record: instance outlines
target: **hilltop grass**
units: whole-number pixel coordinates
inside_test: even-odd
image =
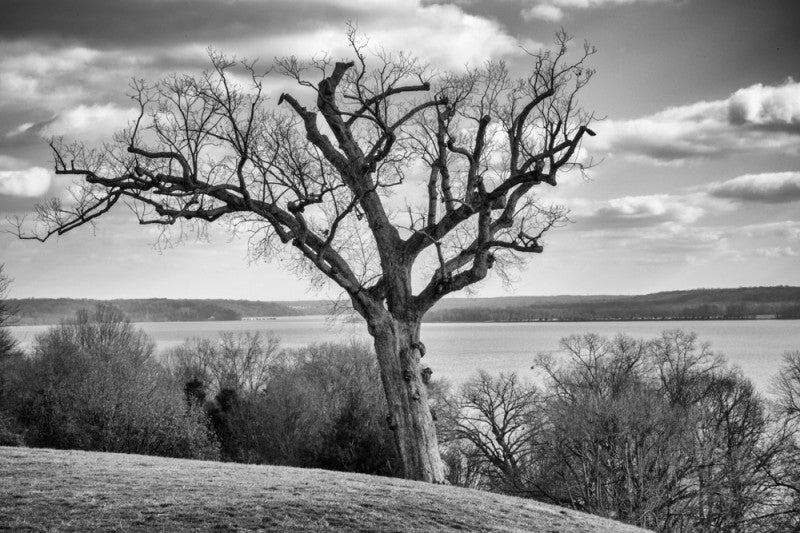
[[[121,454],[0,447],[0,530],[23,531],[231,531],[253,530],[270,531],[345,531],[354,532],[489,531],[547,533],[602,532],[631,533],[643,530],[578,512],[523,499],[472,490],[370,476],[309,469],[184,460]]]

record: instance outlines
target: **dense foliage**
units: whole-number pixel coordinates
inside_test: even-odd
[[[163,364],[154,356],[153,343],[116,308],[105,304],[91,312],[85,311],[38,336],[28,357],[19,354],[0,371],[4,386],[0,406],[2,443],[183,457],[220,458],[233,461],[291,465],[388,475],[400,473],[393,437],[386,423],[387,409],[374,352],[364,344],[314,345],[298,350],[280,350],[277,338],[255,334],[221,334],[218,340],[191,339],[167,353]]]
[[[191,340],[173,350],[168,357],[171,368],[186,386],[186,394],[190,400],[204,405],[222,446],[223,457],[228,460],[311,467],[393,476],[400,472],[392,435],[386,423],[387,409],[374,354],[366,345],[357,343],[313,345],[302,349],[278,352],[276,339],[247,334],[236,336],[224,333],[217,342]]]
[[[218,456],[217,445],[207,428],[202,412],[197,408],[187,405],[172,376],[153,358],[153,344],[144,333],[133,327],[120,311],[110,306],[99,306],[93,312],[81,311],[74,318],[54,327],[37,337],[30,357],[18,360],[8,381],[8,394],[4,400],[6,410],[13,413],[27,445],[37,446],[187,457],[212,458]]]

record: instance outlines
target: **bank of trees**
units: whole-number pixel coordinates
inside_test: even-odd
[[[379,369],[372,350],[365,344],[353,342],[346,344],[319,344],[293,350],[279,350],[277,339],[254,334],[224,334],[215,340],[190,340],[168,353],[167,364],[179,381],[184,384],[188,401],[203,406],[221,446],[222,459],[234,461],[310,467],[384,475],[401,475],[402,471],[391,432],[386,423],[388,411],[380,383]]]
[[[170,351],[165,357],[155,357],[153,342],[115,307],[102,304],[93,311],[84,310],[38,336],[26,357],[16,350],[2,360],[0,371],[0,445],[21,445],[212,459],[321,468],[395,476],[402,472],[391,432],[386,423],[388,412],[373,351],[363,344],[315,345],[295,350],[280,350],[277,338],[255,334],[224,333],[214,340],[192,339]]]
[[[218,458],[218,447],[212,434],[207,427],[201,410],[187,405],[171,374],[155,360],[153,343],[112,306],[99,306],[93,311],[83,311],[37,337],[30,354],[8,366],[6,374],[6,393],[3,403],[4,412],[13,417],[14,426],[23,442],[33,446],[161,455],[179,457]]]
[[[493,376],[482,373],[439,402],[446,406],[439,421],[452,483],[510,493],[565,505],[665,532],[724,531],[786,531],[798,528],[798,395],[800,391],[800,355],[787,355],[786,367],[781,374],[777,406],[756,393],[751,383],[688,333],[672,330],[648,342],[621,336],[609,340],[595,335],[572,336],[561,341],[568,360],[540,357],[537,363],[538,384],[525,383],[514,375]]]
[[[791,319],[800,317],[800,306],[792,302],[777,302],[760,303],[746,302],[729,304],[707,303],[688,305],[662,304],[649,302],[642,304],[634,301],[634,297],[630,297],[630,302],[599,303],[595,302],[572,302],[565,304],[555,304],[519,307],[494,308],[490,307],[448,309],[431,313],[427,320],[437,322],[517,322],[540,321],[573,321],[577,322],[594,321],[648,320],[735,320],[763,318]]]

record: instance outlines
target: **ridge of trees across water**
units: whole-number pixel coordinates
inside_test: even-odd
[[[733,289],[701,289],[634,296],[613,296],[525,297],[454,299],[441,302],[424,317],[427,322],[467,322],[569,321],[670,319],[681,320],[778,318],[783,319],[800,319],[800,287],[753,287]],[[153,298],[141,299],[112,300],[107,302],[119,308],[134,322],[199,321],[219,321],[240,320],[246,317],[277,317],[330,314],[334,308],[334,303],[326,300],[290,302],[253,301],[222,299],[176,299]],[[9,299],[9,305],[16,307],[18,324],[56,324],[64,317],[105,302],[98,300],[59,298]]]

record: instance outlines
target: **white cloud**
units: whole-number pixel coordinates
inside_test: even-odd
[[[49,189],[52,178],[50,172],[46,169],[39,167],[34,167],[24,170],[0,171],[0,194],[15,196],[30,197],[36,197],[44,195]]]
[[[797,257],[800,253],[792,248],[788,246],[784,246],[780,247],[759,248],[755,250],[756,255],[758,255],[769,258],[790,257]]]
[[[733,230],[736,234],[749,239],[778,239],[783,241],[790,240],[800,240],[800,221],[785,220],[781,221],[758,224],[754,224],[736,228]]]
[[[536,4],[522,11],[523,18],[527,21],[537,19],[549,21],[558,21],[563,18],[564,14],[561,8],[551,4]]]
[[[359,34],[368,38],[370,45],[367,50],[407,51],[436,67],[461,69],[466,64],[478,64],[490,59],[522,53],[521,45],[531,48],[538,48],[540,44],[527,41],[521,42],[507,33],[500,23],[486,18],[465,13],[460,7],[453,5],[422,5],[416,0],[401,0],[390,2],[370,0],[354,3],[346,2],[347,6],[358,11],[358,24]],[[245,55],[254,56],[269,50],[271,55],[294,55],[301,58],[317,55],[324,51],[334,58],[351,57],[352,53],[344,37],[344,25],[338,21],[334,24],[321,25],[310,31],[273,36],[249,38],[238,47]]]
[[[529,6],[524,8],[522,12],[523,16],[526,20],[539,19],[550,21],[557,21],[563,18],[565,9],[577,9],[600,8],[608,6],[628,5],[638,3],[655,4],[659,3],[666,4],[673,4],[678,2],[675,0],[529,0]]]
[[[94,104],[92,105],[80,105],[62,112],[42,129],[42,134],[46,136],[65,136],[87,142],[110,140],[112,134],[127,125],[128,121],[136,118],[136,110],[132,108],[121,108],[113,104]]]
[[[286,20],[302,20],[304,24],[271,28],[243,27],[241,32],[223,31],[204,33],[195,39],[187,38],[161,46],[144,38],[132,46],[110,46],[94,49],[88,44],[77,46],[55,44],[24,39],[4,45],[0,52],[0,111],[30,109],[28,122],[40,123],[47,116],[59,115],[78,106],[95,107],[97,102],[114,102],[125,107],[127,85],[132,77],[154,81],[171,72],[197,73],[208,65],[206,48],[210,44],[227,54],[254,59],[260,57],[262,66],[267,67],[274,56],[294,55],[303,59],[326,52],[331,59],[353,57],[345,36],[345,19],[358,21],[360,32],[369,37],[372,49],[410,51],[437,68],[463,68],[465,63],[475,65],[490,59],[523,54],[522,45],[530,49],[538,48],[539,43],[511,36],[499,22],[486,17],[471,15],[454,5],[422,5],[419,0],[399,0],[392,2],[369,0],[350,2],[335,0],[325,8],[333,13],[342,12],[341,18],[314,13],[306,16],[299,7],[285,7],[292,13]],[[280,92],[269,86],[270,96],[276,98]]]
[[[728,114],[730,122],[738,125],[745,124],[780,129],[786,128],[800,133],[800,84],[790,79],[786,84],[779,86],[766,86],[758,84],[737,91],[728,99]]]
[[[703,205],[704,201],[703,195],[680,195],[658,194],[659,195],[628,196],[596,202],[590,202],[578,200],[568,203],[569,207],[573,209],[571,217],[579,227],[592,228],[602,228],[637,227],[657,225],[673,222],[684,224],[693,223],[703,216],[707,210]]]
[[[545,2],[564,7],[575,8],[579,8],[583,9],[597,7],[602,7],[610,5],[625,5],[637,3],[674,3],[674,0],[544,0]]]
[[[780,172],[776,173],[747,174],[722,182],[713,182],[707,186],[707,190],[710,195],[720,198],[730,199],[748,202],[775,203],[782,203],[800,201],[800,172]]]
[[[601,153],[608,157],[626,156],[663,164],[681,164],[693,159],[723,156],[734,152],[741,153],[765,152],[772,153],[800,153],[800,84],[790,79],[785,84],[772,87],[759,84],[738,90],[725,100],[697,103],[669,108],[649,116],[628,120],[610,120],[596,124],[597,136],[586,141],[586,146],[594,153]]]
[[[700,262],[722,257],[730,258],[739,257],[731,247],[730,239],[723,229],[695,224],[684,224],[676,222],[665,222],[650,226],[609,226],[589,228],[579,233],[579,247],[584,252],[590,251],[591,255],[604,254],[611,254],[612,260],[622,264],[670,264]]]
[[[684,216],[684,222],[679,221],[681,211],[673,209],[677,215],[673,221],[662,221],[665,217],[658,214],[663,211],[658,202],[643,201],[641,196],[629,201],[624,199],[587,205],[591,212],[608,211],[610,206],[616,206],[616,219],[610,216],[589,218],[574,217],[576,221],[565,234],[577,237],[575,247],[590,255],[610,253],[621,264],[667,264],[690,263],[695,266],[710,265],[724,269],[729,262],[770,261],[786,265],[797,257],[800,250],[797,245],[800,241],[800,221],[791,220],[747,225],[704,225],[702,217],[694,221],[692,216]],[[701,205],[704,199],[699,195],[691,195],[691,200]],[[677,197],[663,202],[667,206],[674,203]],[[640,220],[625,220],[625,217],[638,216]],[[715,204],[704,210],[711,215]],[[643,224],[648,218],[653,224]],[[644,203],[649,207],[640,207]]]
[[[68,47],[57,49],[47,47],[31,50],[29,44],[9,44],[0,55],[0,73],[0,101],[6,105],[25,105],[38,104],[38,107],[52,108],[59,103],[72,101],[86,94],[81,85],[84,78],[80,73],[87,74],[90,63],[100,56],[99,52],[80,47]]]
[[[26,132],[32,127],[36,124],[32,122],[27,122],[22,124],[21,124],[6,133],[6,137],[10,138],[15,137],[22,134]]]
[[[464,64],[476,64],[492,58],[513,54],[521,53],[519,42],[505,32],[499,23],[485,18],[466,14],[456,6],[434,5],[422,7],[417,5],[411,12],[411,16],[404,12],[394,12],[395,22],[378,25],[377,31],[365,27],[365,31],[373,35],[376,42],[389,49],[402,50],[407,49],[438,66],[453,68],[462,68]]]

